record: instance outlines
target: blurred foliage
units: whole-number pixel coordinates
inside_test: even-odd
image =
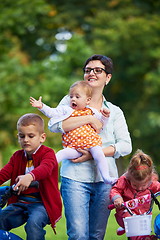
[[[32,108],[29,103],[29,96],[37,97],[42,96],[45,103],[55,107],[63,96],[67,94],[70,84],[76,80],[80,80],[83,76],[82,69],[84,61],[91,55],[96,53],[106,55],[112,58],[114,63],[114,71],[112,80],[104,93],[108,100],[121,107],[125,114],[133,142],[133,152],[138,148],[142,149],[147,153],[151,155],[157,167],[158,172],[160,172],[159,159],[159,152],[160,140],[158,132],[160,125],[160,115],[159,111],[160,99],[160,47],[159,43],[160,33],[160,1],[156,0],[102,0],[99,2],[95,0],[85,1],[70,0],[66,1],[62,0],[33,0],[35,1],[24,0],[14,1],[6,0],[0,2],[1,13],[0,18],[0,27],[1,31],[0,40],[0,134],[0,160],[6,163],[11,155],[18,147],[16,136],[16,123],[19,117],[27,112],[34,112],[38,113],[38,110]],[[53,147],[56,151],[61,148],[61,138],[60,134],[51,134],[47,128],[47,118],[43,116],[46,123],[46,130],[48,137],[45,145]]]

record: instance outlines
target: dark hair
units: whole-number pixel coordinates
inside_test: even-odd
[[[101,61],[101,62],[105,67],[106,73],[111,74],[112,74],[113,70],[113,63],[112,59],[106,56],[102,55],[95,54],[97,55],[94,55],[88,58],[85,63],[83,69],[85,68],[87,64],[91,61],[97,60]]]

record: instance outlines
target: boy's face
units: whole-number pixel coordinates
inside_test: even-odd
[[[90,102],[90,99],[92,98],[88,97],[87,96],[85,92],[84,92],[82,88],[78,87],[71,89],[69,94],[70,96],[70,107],[76,110],[81,110],[85,108]]]
[[[44,142],[46,138],[46,134],[44,133],[40,133],[37,126],[31,125],[27,126],[19,126],[18,129],[18,141],[23,149],[27,152],[28,155],[32,155],[35,151],[40,145],[40,144]]]

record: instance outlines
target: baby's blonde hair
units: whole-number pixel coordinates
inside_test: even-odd
[[[127,174],[129,178],[132,178],[139,181],[143,181],[145,179],[150,176],[152,177],[154,170],[153,162],[150,156],[146,154],[141,150],[138,149],[131,159],[130,163],[128,167],[128,174]]]
[[[87,82],[83,81],[77,81],[71,85],[70,90],[70,91],[74,88],[82,88],[84,92],[85,92],[87,97],[92,97],[92,88]]]

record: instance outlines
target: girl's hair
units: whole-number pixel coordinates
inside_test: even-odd
[[[23,115],[22,115],[19,119],[17,123],[17,129],[22,126],[27,126],[32,125],[36,126],[39,132],[42,133],[44,132],[44,120],[37,114],[32,113],[28,113]]]
[[[92,97],[92,88],[87,82],[83,81],[78,81],[74,83],[73,83],[70,88],[70,90],[74,88],[82,88],[83,92],[85,92],[87,97]]]
[[[154,169],[153,162],[150,156],[144,153],[143,151],[138,149],[131,159],[130,163],[128,167],[128,171],[127,174],[129,178],[132,178],[139,181],[143,181],[148,175],[148,177],[151,176],[151,178],[154,171]]]
[[[84,69],[89,62],[92,61],[98,60],[102,62],[101,63],[105,66],[105,69],[106,73],[111,74],[112,74],[113,70],[113,63],[112,59],[106,56],[102,55],[101,55],[95,54],[97,55],[94,55],[88,58],[85,63],[83,69]]]

